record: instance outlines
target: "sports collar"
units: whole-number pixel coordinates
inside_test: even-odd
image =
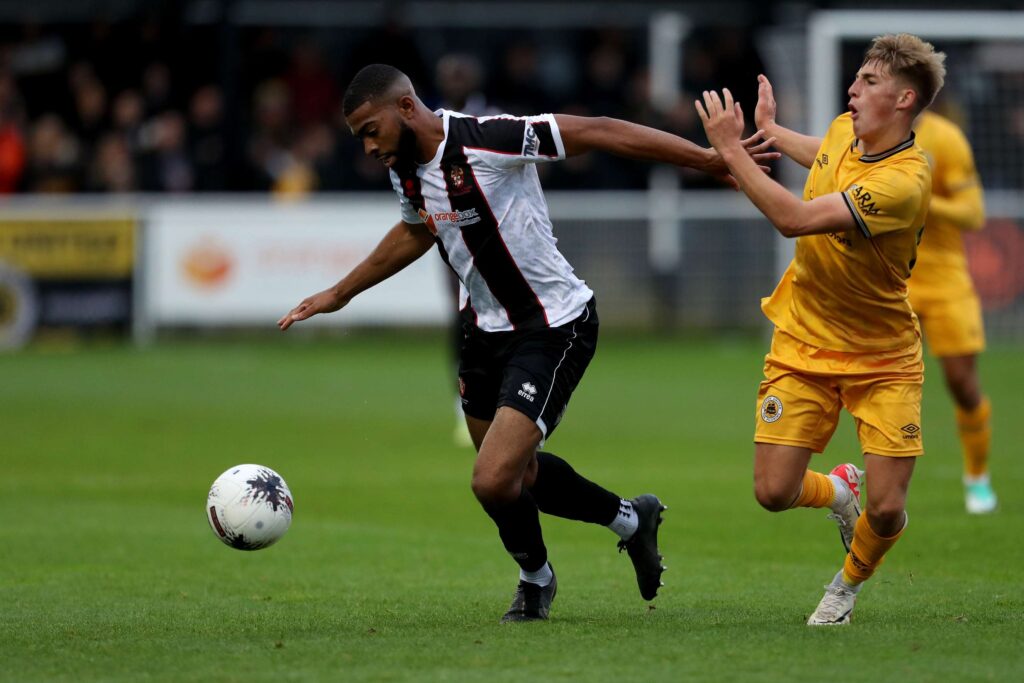
[[[912,130],[908,139],[892,148],[881,153],[869,155],[861,155],[858,160],[865,163],[872,163],[880,161],[912,147],[915,143],[916,133]],[[859,140],[855,138],[850,147],[851,152],[856,150]]]

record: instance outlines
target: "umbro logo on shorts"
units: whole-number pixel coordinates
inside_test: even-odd
[[[903,440],[910,440],[919,438],[920,427],[913,423],[909,423],[900,428],[904,433]]]

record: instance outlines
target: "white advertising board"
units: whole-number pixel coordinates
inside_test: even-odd
[[[149,325],[209,324],[214,325],[274,325],[278,318],[307,296],[332,285],[369,254],[400,216],[395,198],[383,196],[379,199],[341,199],[299,203],[283,203],[265,199],[208,201],[200,199],[153,202],[145,213],[146,218],[142,276],[144,304]],[[436,253],[430,252],[395,276],[358,296],[341,312],[312,319],[304,324],[352,325],[356,324],[409,325],[444,324],[449,320],[455,304],[446,290],[446,267]]]

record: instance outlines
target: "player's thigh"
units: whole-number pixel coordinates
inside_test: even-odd
[[[923,374],[917,371],[847,378],[842,385],[843,402],[854,418],[862,452],[893,457],[913,457],[923,454],[923,434],[921,424],[921,406]]]
[[[472,441],[477,452],[479,452],[483,441],[492,423],[492,420],[485,420],[465,415],[466,424]]]
[[[540,430],[532,419],[514,408],[506,406],[498,409],[482,441],[474,468],[474,488],[507,493],[506,498],[517,496],[522,484],[531,485],[533,480],[524,482],[524,477],[529,473],[535,474],[535,455],[542,436]]]
[[[773,362],[769,355],[764,368],[765,379],[759,386],[755,418],[755,443],[768,444],[808,449],[813,452],[822,452],[837,427],[841,405],[838,390],[831,378],[799,372]]]
[[[510,407],[527,416],[536,424],[544,440],[551,435],[560,422],[572,395],[596,351],[599,326],[593,300],[578,318],[562,326],[535,331],[523,336],[509,355],[505,368],[497,405]]]
[[[920,302],[914,307],[919,314],[921,326],[930,352],[938,357],[973,355],[980,353],[985,347],[984,329],[980,301],[972,292],[966,295]],[[916,306],[922,306],[919,311]]]
[[[787,507],[799,493],[804,477],[812,456],[811,448],[755,442],[754,475],[755,495],[759,502],[777,507]]]
[[[958,355],[956,356],[941,356],[939,359],[941,363],[946,384],[952,393],[958,406],[963,409],[972,410],[976,408],[981,401],[981,393],[980,384],[977,372],[977,355]]]

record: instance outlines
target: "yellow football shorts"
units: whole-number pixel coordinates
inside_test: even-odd
[[[983,351],[985,346],[984,328],[980,302],[976,294],[972,292],[954,297],[916,296],[911,288],[910,297],[911,305],[918,317],[930,352],[938,357],[969,355],[974,355]]]
[[[873,353],[854,353],[831,351],[808,345],[777,329],[764,368],[765,380],[760,384],[756,414],[755,442],[806,447],[815,452],[823,452],[837,427],[841,409],[845,407],[854,417],[862,453],[889,456],[917,456],[923,454],[921,426],[921,403],[923,376],[922,352],[920,342],[906,349]]]

